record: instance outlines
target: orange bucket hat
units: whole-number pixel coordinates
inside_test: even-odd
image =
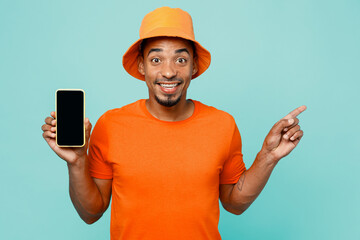
[[[197,57],[198,70],[197,73],[192,76],[192,80],[200,75],[209,67],[211,60],[211,54],[195,40],[192,19],[189,13],[179,8],[161,7],[147,14],[142,21],[139,32],[140,38],[134,43],[130,47],[123,56],[123,66],[130,75],[136,78],[144,81],[145,79],[143,75],[138,72],[137,58],[140,53],[140,45],[143,39],[162,36],[175,37],[179,37],[184,39],[191,40],[194,44]]]

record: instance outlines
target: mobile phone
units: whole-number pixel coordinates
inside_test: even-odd
[[[56,117],[56,142],[57,146],[62,147],[83,147],[85,144],[85,127],[84,123],[85,117],[85,91],[81,89],[57,89],[55,95],[56,109],[55,113]]]

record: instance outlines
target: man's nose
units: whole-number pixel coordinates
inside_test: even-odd
[[[177,73],[175,67],[174,67],[172,62],[170,61],[168,61],[164,63],[161,70],[161,75],[166,78],[169,79],[170,79],[176,76]]]

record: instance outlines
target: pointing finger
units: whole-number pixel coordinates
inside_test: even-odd
[[[287,115],[282,119],[289,119],[297,117],[298,115],[307,109],[308,108],[304,105],[302,106],[301,106],[292,111]]]

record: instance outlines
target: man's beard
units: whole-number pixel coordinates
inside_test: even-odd
[[[170,99],[172,98],[174,94],[165,94],[165,98],[167,99],[160,99],[155,93],[155,98],[157,102],[161,105],[166,107],[170,107],[174,106],[181,100],[182,94],[182,92],[179,97],[175,99]],[[155,80],[155,84],[157,84],[162,81],[165,82],[178,82],[181,84],[183,84],[184,80],[181,78],[179,78],[175,77],[177,78],[167,79],[157,79]]]
[[[181,94],[178,98],[174,99],[171,99],[171,95],[168,95],[165,100],[159,99],[155,94],[155,98],[157,102],[163,106],[167,107],[171,107],[176,105],[180,100],[182,95]]]

